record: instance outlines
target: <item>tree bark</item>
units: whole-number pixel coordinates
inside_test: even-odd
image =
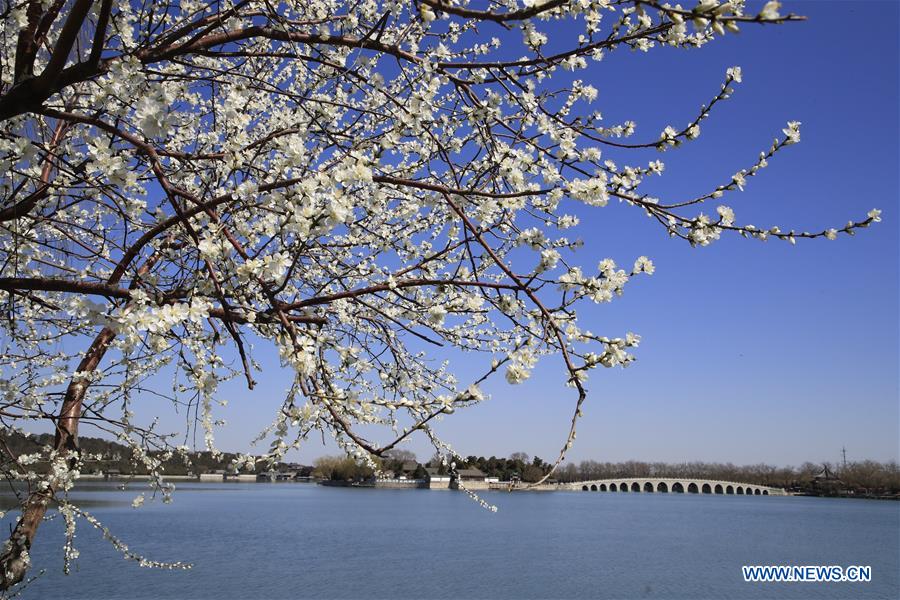
[[[106,327],[96,336],[80,362],[77,370],[78,374],[69,383],[57,420],[54,448],[58,454],[66,458],[75,458],[78,452],[77,443],[77,435],[82,406],[90,381],[84,374],[94,371],[105,354],[116,334],[112,329]],[[0,590],[5,590],[22,581],[30,565],[29,551],[34,538],[51,500],[56,492],[55,485],[51,481],[46,489],[32,491],[23,506],[23,512],[0,557]]]
[[[69,383],[56,421],[54,450],[71,464],[79,451],[77,443],[78,428],[84,399],[90,384],[90,378],[85,376],[96,369],[117,334],[112,328],[104,327],[96,336],[82,358],[75,373]],[[30,566],[30,548],[50,502],[57,490],[51,479],[45,489],[32,490],[22,507],[22,514],[0,554],[0,590],[7,590],[23,580]],[[129,289],[136,288],[142,277],[150,271],[160,257],[159,252],[154,252],[138,269]],[[114,279],[110,279],[107,283],[115,283],[121,278],[121,274]]]

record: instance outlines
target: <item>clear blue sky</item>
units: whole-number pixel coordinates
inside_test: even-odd
[[[652,191],[662,197],[681,198],[707,191],[756,159],[789,120],[802,120],[802,143],[781,153],[744,193],[729,201],[741,222],[814,231],[862,219],[873,206],[883,209],[883,222],[853,238],[801,242],[796,245],[728,238],[700,250],[671,239],[634,209],[619,205],[579,213],[583,221],[576,233],[586,240],[579,261],[591,266],[607,255],[626,265],[642,254],[656,262],[656,275],[632,282],[622,298],[589,313],[588,328],[613,336],[631,330],[644,336],[637,363],[628,369],[595,371],[572,459],[763,462],[785,464],[838,459],[844,445],[849,459],[897,460],[900,423],[898,387],[898,138],[898,2],[879,3],[785,2],[784,9],[810,16],[806,23],[764,28],[752,27],[697,51],[666,49],[643,54],[625,51],[613,54],[582,77],[601,91],[597,104],[609,122],[637,120],[639,140],[654,138],[667,124],[684,125],[718,89],[727,67],[741,65],[745,83],[703,123],[702,138],[679,150],[645,156],[664,159],[667,172]],[[572,408],[572,391],[562,386],[559,365],[548,359],[524,386],[511,387],[501,380],[487,387],[493,399],[441,422],[436,430],[462,454],[505,456],[519,450],[551,460],[564,439]],[[223,450],[249,450],[248,442],[271,418],[290,381],[269,349],[258,347],[255,353],[267,368],[256,391],[249,393],[238,380],[224,388],[231,404],[221,413],[230,423],[218,436]],[[335,449],[312,439],[297,459],[307,461]],[[424,460],[432,453],[424,437],[408,446]],[[172,412],[148,398],[147,414]],[[164,419],[176,430],[184,421]]]

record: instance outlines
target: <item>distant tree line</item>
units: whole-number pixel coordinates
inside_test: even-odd
[[[476,468],[483,472],[489,477],[496,477],[503,481],[509,481],[517,479],[526,482],[536,482],[552,469],[552,465],[537,456],[531,458],[525,452],[516,452],[505,458],[476,456],[472,455],[465,458],[454,457],[458,469]],[[436,467],[442,473],[445,469],[436,455],[428,464],[429,467]]]
[[[848,462],[844,464],[806,462],[798,467],[779,467],[763,464],[741,466],[730,463],[687,462],[675,463],[632,461],[614,463],[588,460],[564,465],[554,473],[554,479],[561,482],[570,482],[599,479],[645,477],[675,477],[712,479],[751,483],[789,489],[809,489],[825,469],[838,480],[828,485],[843,489],[895,494],[900,492],[900,466],[897,461],[881,462],[869,460]],[[532,458],[524,452],[516,452],[506,458],[475,456],[455,457],[457,469],[477,468],[490,477],[496,477],[503,481],[518,479],[525,482],[536,482],[548,472],[552,466],[537,456]],[[83,454],[101,457],[86,462],[86,472],[117,470],[124,475],[147,475],[147,467],[133,459],[130,448],[117,442],[91,437],[80,437],[78,446]],[[164,461],[164,474],[183,475],[233,469],[236,453],[214,454],[205,451],[188,453],[193,466],[188,465],[176,455]],[[436,468],[443,475],[448,471],[438,458],[434,457],[424,465],[418,463],[416,455],[409,450],[393,449],[377,462],[383,474],[397,477],[404,475],[419,479],[427,477],[426,467]],[[324,479],[350,481],[360,481],[372,478],[375,474],[374,470],[344,455],[340,456],[324,456],[316,460],[312,475]],[[13,456],[36,453],[54,442],[51,434],[27,435],[7,431],[0,434],[0,441]],[[44,460],[31,466],[38,472],[45,472],[49,466]],[[287,469],[289,465],[277,464],[275,470]],[[158,457],[164,456],[162,452],[150,452]],[[410,462],[416,467],[409,471]]]
[[[496,477],[504,481],[517,479],[527,482],[534,482],[550,471],[552,465],[538,457],[530,458],[526,453],[518,452],[507,458],[469,456],[465,458],[457,457],[452,458],[457,470],[468,469],[478,469],[489,477]],[[450,471],[436,455],[424,465],[418,462],[416,455],[411,451],[394,449],[375,461],[382,475],[398,477],[405,476],[417,479],[424,479],[428,475],[425,467],[436,469],[438,474],[445,475]],[[375,477],[375,471],[367,466],[359,464],[348,456],[323,456],[315,461],[314,476],[333,481],[361,481]]]
[[[317,458],[314,462],[313,476],[322,479],[334,481],[360,481],[370,479],[375,475],[374,470],[367,466],[357,463],[354,459],[349,456],[344,455],[342,456],[324,456]]]
[[[104,439],[88,437],[79,437],[78,445],[82,455],[93,457],[85,461],[84,473],[116,471],[124,475],[148,475],[148,469],[139,461],[134,460],[133,452],[128,446]],[[176,454],[166,459],[166,453],[162,451],[150,451],[149,456],[162,460],[164,475],[194,475],[221,470],[234,471],[234,462],[238,455],[233,453],[188,452],[189,464]],[[45,447],[53,445],[54,436],[50,434],[39,434],[25,435],[15,432],[0,432],[0,442],[8,451],[4,456],[17,456],[42,452]],[[28,467],[40,473],[49,471],[49,461],[40,460]],[[280,463],[274,466],[274,470],[280,470],[288,466]],[[15,465],[10,465],[10,469],[16,471]]]
[[[846,466],[836,467],[836,473],[846,486],[852,488],[865,488],[871,490],[885,490],[895,493],[900,492],[900,465],[895,461],[884,463],[868,460],[863,461],[848,462]],[[828,468],[835,468],[832,464]]]
[[[372,478],[376,475],[375,470],[369,466],[357,463],[354,459],[346,455],[338,456],[322,456],[314,461],[313,476],[322,479],[334,481],[364,481]],[[385,455],[374,460],[382,476],[395,477],[405,476],[417,479],[423,479],[428,476],[424,466],[418,462],[415,454],[411,451],[394,449],[385,453]]]
[[[831,463],[804,463],[798,467],[780,467],[764,464],[740,466],[729,463],[717,463],[695,462],[673,463],[630,461],[616,463],[587,460],[576,464],[572,463],[563,466],[554,474],[560,482],[571,482],[597,479],[643,477],[675,477],[713,479],[750,483],[792,489],[809,487],[827,467],[829,473],[838,479],[843,487],[851,489],[879,490],[893,493],[900,492],[900,465],[895,461],[883,463],[869,460],[848,463],[844,466]]]
[[[735,481],[802,491],[824,486],[834,490],[855,490],[868,493],[900,493],[900,465],[895,461],[883,463],[869,460],[848,463],[844,465],[806,462],[798,467],[779,467],[765,464],[747,465],[735,465],[731,463],[690,462],[674,463],[631,461],[617,463],[586,460],[579,463],[566,464],[554,473],[552,481],[571,482],[600,479],[655,477],[675,477]],[[549,472],[552,465],[536,456],[532,458],[524,452],[515,452],[507,458],[473,456],[453,458],[458,470],[476,468],[489,477],[496,477],[503,481],[520,480],[524,482],[536,482]],[[345,456],[325,456],[316,461],[314,475],[326,480],[362,481],[374,477],[375,471]],[[427,477],[427,473],[414,454],[407,450],[393,450],[378,461],[381,473],[388,476],[408,476],[419,479]],[[436,469],[438,474],[447,474],[449,470],[437,455],[423,466]],[[834,480],[822,481],[825,472]],[[409,468],[414,464],[415,470]]]

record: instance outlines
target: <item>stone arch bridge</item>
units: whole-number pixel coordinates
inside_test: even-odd
[[[561,485],[573,490],[611,492],[648,493],[686,493],[736,495],[760,495],[783,496],[787,493],[780,488],[745,483],[694,478],[621,478],[593,480],[563,484]]]

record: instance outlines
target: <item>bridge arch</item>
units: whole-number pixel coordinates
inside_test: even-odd
[[[734,495],[782,495],[783,491],[762,485],[750,484],[728,481],[721,481],[701,479],[649,478],[639,478],[635,477],[617,481],[608,479],[593,480],[563,484],[565,488],[572,490],[611,492],[652,493],[678,493],[701,494]]]

